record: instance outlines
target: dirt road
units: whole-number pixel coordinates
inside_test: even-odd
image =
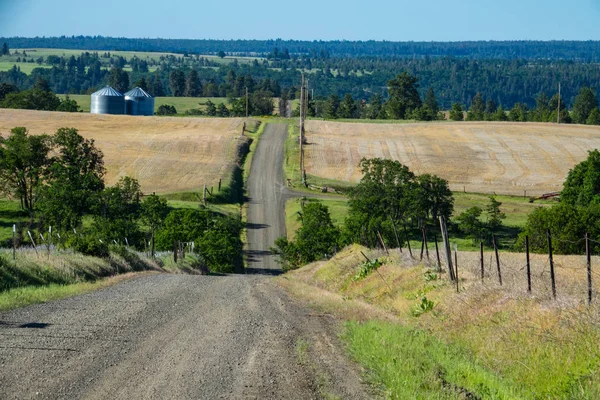
[[[329,396],[347,399],[371,398],[361,382],[359,369],[347,360],[336,335],[336,323],[329,317],[308,310],[287,297],[264,272],[276,272],[276,264],[266,252],[272,239],[286,232],[282,219],[284,190],[279,186],[281,177],[282,144],[285,139],[285,125],[267,127],[256,152],[249,188],[251,200],[248,218],[257,226],[249,232],[252,271],[258,273],[245,275],[203,276],[156,274],[141,276],[97,292],[0,314],[0,399],[311,399]]]
[[[250,175],[247,183],[248,197],[248,225],[247,234],[248,248],[247,255],[249,272],[256,272],[277,273],[279,269],[274,256],[270,254],[269,249],[277,238],[286,234],[285,219],[285,203],[291,196],[284,183],[283,172],[284,146],[287,133],[287,124],[268,124],[261,137],[253,158]]]

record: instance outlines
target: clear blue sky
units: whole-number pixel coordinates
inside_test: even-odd
[[[296,3],[288,0],[162,0],[158,1],[116,0],[0,0],[0,36],[30,36],[93,35],[136,37],[238,39],[289,39],[320,40],[343,39],[349,40],[432,41],[482,40],[508,40],[519,39],[542,40],[560,39],[569,40],[600,40],[600,0],[506,0],[502,1],[480,0],[394,0],[356,1],[304,0]]]

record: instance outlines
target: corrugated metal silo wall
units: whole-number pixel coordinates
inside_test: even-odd
[[[140,99],[138,103],[138,115],[151,116],[155,115],[154,114],[155,99],[152,97],[145,97]]]
[[[116,96],[92,96],[91,101],[91,107],[90,112],[94,114],[117,114],[115,115],[125,114],[125,102],[124,97]]]

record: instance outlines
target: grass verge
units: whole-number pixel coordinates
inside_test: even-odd
[[[569,290],[569,278],[575,272],[566,268],[559,271],[562,288],[556,301],[536,281],[534,293],[527,294],[523,286],[522,271],[515,270],[519,281],[508,281],[500,288],[492,275],[481,282],[475,270],[463,266],[459,293],[444,275],[403,255],[388,256],[384,253],[354,246],[344,250],[329,261],[311,264],[278,278],[278,282],[296,296],[319,310],[346,319],[343,335],[350,353],[368,372],[368,379],[382,390],[386,397],[402,399],[406,398],[557,399],[591,399],[600,398],[600,311],[598,304],[588,308],[583,304],[584,292],[581,287]],[[363,278],[356,278],[364,260],[361,251],[371,258],[383,261],[383,265]],[[558,263],[567,265],[567,256]],[[469,254],[461,252],[459,259]]]

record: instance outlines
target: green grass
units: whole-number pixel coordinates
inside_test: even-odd
[[[112,278],[108,278],[90,282],[83,282],[65,285],[53,284],[45,286],[29,286],[17,288],[6,291],[0,293],[0,311],[5,311],[34,304],[43,303],[54,300],[57,300],[82,294],[97,290],[108,286],[119,281]]]
[[[28,222],[29,218],[26,212],[22,210],[18,201],[4,199],[0,199],[0,243],[11,241],[12,239],[13,224],[16,224]]]
[[[382,389],[386,398],[397,399],[452,399],[463,398],[469,393],[484,399],[515,399],[524,398],[522,390],[501,379],[481,365],[463,348],[446,344],[426,332],[396,324],[374,321],[364,323],[350,322],[346,324],[344,339],[348,344],[351,355],[368,370],[368,378]]]
[[[192,97],[157,97],[155,100],[155,111],[162,105],[170,105],[174,106],[179,114],[184,114],[186,110],[195,109],[204,109],[207,101],[209,100],[216,104],[227,103],[227,98],[206,98],[200,97],[196,98]],[[69,97],[77,102],[83,112],[90,112],[91,96],[89,95],[69,95]],[[61,94],[57,95],[63,100],[66,96],[66,95]]]
[[[293,239],[297,230],[301,227],[301,223],[298,217],[301,210],[301,204],[303,200],[299,198],[294,199],[287,200],[285,209],[286,215],[286,229],[288,238]],[[325,200],[307,199],[304,201],[318,201],[327,206],[329,210],[333,223],[337,226],[341,227],[343,224],[348,212],[347,200],[343,199],[337,200],[338,199]]]
[[[28,63],[12,61],[4,61],[2,57],[0,57],[0,72],[12,70],[13,66],[17,66],[20,70],[22,72],[28,75],[30,75],[35,68],[51,68],[51,66],[45,64],[39,65],[36,63]]]

